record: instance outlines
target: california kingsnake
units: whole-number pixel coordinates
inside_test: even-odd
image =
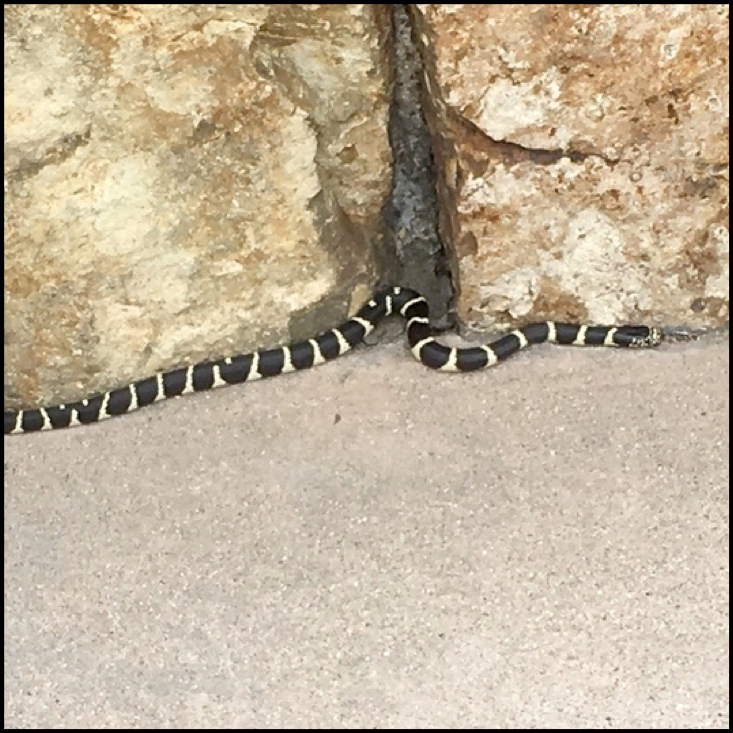
[[[408,288],[394,287],[379,292],[351,318],[340,326],[306,341],[172,370],[81,401],[35,409],[4,412],[4,431],[6,435],[77,426],[124,414],[164,399],[313,367],[342,355],[357,345],[387,316],[398,313],[407,320],[407,337],[412,354],[428,368],[449,372],[469,372],[493,366],[529,345],[547,342],[569,345],[633,347],[654,347],[662,341],[660,329],[643,326],[590,326],[548,322],[533,323],[517,329],[489,344],[466,348],[448,347],[437,342],[429,322],[429,304],[420,294]]]

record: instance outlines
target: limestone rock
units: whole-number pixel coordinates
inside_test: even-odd
[[[459,5],[413,5],[414,22],[425,56],[428,111],[439,169],[442,231],[453,258],[458,288],[458,316],[469,326],[484,328],[544,317],[610,322],[628,320],[699,326],[717,325],[728,319],[728,8],[724,5]]]
[[[383,240],[381,213],[389,192],[391,158],[387,133],[390,86],[388,55],[390,27],[387,5],[33,5],[5,5],[5,405],[14,406],[71,400],[179,365],[283,342],[335,324],[366,297],[382,272]]]

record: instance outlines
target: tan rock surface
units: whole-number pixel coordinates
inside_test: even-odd
[[[30,5],[5,7],[5,406],[73,399],[179,364],[283,341],[331,324],[368,293],[381,272],[382,208],[389,192],[391,159],[387,137],[389,21],[386,6],[346,5]]]
[[[541,316],[597,321],[642,320],[703,326],[719,324],[728,318],[728,7],[723,5],[436,5],[414,5],[417,32],[424,46],[429,87],[428,110],[439,167],[443,232],[452,254],[459,292],[457,314],[468,325],[484,328]]]

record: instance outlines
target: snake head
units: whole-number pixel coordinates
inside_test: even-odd
[[[659,346],[663,339],[663,333],[661,329],[655,327],[641,326],[624,326],[619,328],[614,340],[621,345],[633,348],[647,348]]]

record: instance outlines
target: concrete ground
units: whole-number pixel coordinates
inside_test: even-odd
[[[647,352],[538,347],[489,372],[459,376],[435,374],[413,362],[400,343],[381,344],[309,372],[177,400],[89,428],[5,439],[5,728],[242,728],[246,727],[391,728],[728,728],[728,341],[711,339]]]

